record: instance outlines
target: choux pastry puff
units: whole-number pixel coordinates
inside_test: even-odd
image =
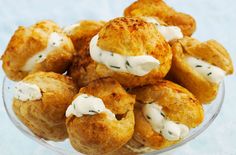
[[[101,22],[95,21],[87,20],[83,20],[78,23],[70,26],[67,26],[64,30],[66,33],[71,39],[74,45],[76,52],[73,59],[73,62],[68,71],[68,75],[69,75],[74,79],[76,80],[79,87],[86,86],[89,82],[94,80],[99,79],[99,74],[98,76],[95,70],[96,70],[96,64],[92,59],[90,56],[89,49],[89,44],[92,37],[96,35],[103,26],[104,26],[105,22],[99,21]]]
[[[65,124],[65,113],[67,108],[70,104],[73,98],[77,93],[77,89],[74,83],[71,78],[56,73],[50,72],[36,72],[38,73],[33,73],[27,76],[21,81],[16,84],[14,92],[13,110],[18,118],[35,134],[39,137],[48,140],[57,141],[61,141],[68,137]]]
[[[214,40],[209,40],[205,42],[201,42],[193,38],[185,37],[185,38],[172,42],[173,60],[171,70],[169,75],[178,83],[189,90],[191,92],[199,99],[201,103],[209,103],[214,100],[216,96],[218,91],[219,85],[225,76],[233,73],[233,66],[232,61],[227,51],[221,44]]]
[[[125,155],[132,155],[146,153],[165,148],[177,143],[187,137],[191,129],[198,126],[202,122],[204,117],[204,113],[203,108],[200,102],[186,89],[170,81],[164,80],[159,80],[156,84],[152,85],[148,85],[131,89],[131,94],[136,95],[136,103],[134,112],[135,114],[135,127],[133,136],[131,140],[125,145],[120,149],[112,153],[112,155],[124,154]]]
[[[67,119],[66,120],[67,131],[68,131],[70,141],[73,147],[78,151],[85,154],[98,155],[104,154],[115,151],[124,145],[132,137],[134,129],[134,117],[133,108],[135,101],[135,97],[127,93],[121,86],[118,82],[110,78],[106,78],[93,81],[87,86],[81,88],[79,92],[74,98],[73,102],[68,108],[66,112]]]
[[[85,45],[89,43],[92,37],[97,34],[100,29],[104,26],[105,22],[103,21],[84,20],[83,20],[80,21],[76,23],[65,27],[63,30],[72,41],[75,49],[77,52],[80,51],[80,47],[81,48]]]
[[[3,64],[3,68],[8,78],[15,81],[21,81],[24,77],[30,73],[40,71],[63,73],[67,70],[72,61],[74,50],[73,44],[69,37],[68,38],[62,30],[57,24],[53,22],[48,20],[44,20],[37,23],[29,27],[25,27],[21,26],[16,30],[9,43],[2,57]]]
[[[91,39],[89,47],[90,57],[85,58],[80,62],[84,69],[77,73],[78,76],[73,76],[73,72],[74,71],[70,70],[70,75],[76,79],[80,86],[81,82],[79,81],[86,81],[81,84],[84,85],[90,81],[86,78],[88,77],[92,80],[96,79],[98,77],[111,77],[118,81],[122,86],[127,87],[132,87],[139,86],[147,84],[155,83],[157,79],[161,79],[166,75],[170,68],[172,59],[172,53],[169,45],[163,36],[159,32],[156,25],[152,23],[147,22],[140,18],[120,17],[112,20],[105,24],[98,33]],[[90,73],[93,74],[96,78],[90,78],[94,76],[86,75]],[[83,49],[87,52],[87,48]]]
[[[194,18],[189,15],[184,13],[178,12],[169,6],[162,0],[138,0],[125,9],[124,14],[126,16],[134,17],[137,16],[152,16],[157,17],[168,25],[177,26],[181,29],[184,36],[191,36],[194,32],[196,29],[196,23]]]

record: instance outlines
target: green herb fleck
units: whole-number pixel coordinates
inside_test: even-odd
[[[129,67],[132,67],[129,62],[127,59],[125,65]]]
[[[170,131],[168,131],[168,134],[170,135],[174,134]]]
[[[209,76],[213,73],[211,72],[210,72],[206,75]]]
[[[42,55],[37,56],[40,58],[42,58]]]
[[[118,69],[120,69],[120,67],[116,66],[110,65],[110,67]]]
[[[202,65],[197,65],[194,67],[199,68],[197,67],[202,67]]]
[[[111,52],[111,56],[114,56],[113,52],[112,54]]]
[[[76,109],[75,103],[74,105],[73,103],[73,108]]]
[[[151,120],[151,117],[147,115],[146,114],[147,119]]]
[[[161,114],[164,118],[165,116],[165,114],[161,112]]]
[[[147,103],[150,104],[154,103],[154,101],[153,101],[149,102]]]
[[[98,112],[93,110],[89,110],[89,112],[95,113],[99,113]]]

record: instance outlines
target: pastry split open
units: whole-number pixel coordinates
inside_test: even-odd
[[[13,80],[18,81],[22,79],[27,75],[32,72],[43,71],[51,71],[59,73],[64,73],[72,61],[72,57],[74,52],[74,48],[72,43],[70,39],[63,33],[61,28],[55,23],[51,21],[45,20],[46,21],[41,21],[27,28],[22,26],[17,29],[12,37],[2,58],[3,62],[3,68],[6,74],[9,78]]]
[[[15,87],[13,105],[13,110],[18,118],[35,134],[39,137],[47,140],[60,141],[64,140],[68,137],[65,124],[65,113],[67,108],[71,102],[74,96],[77,92],[77,89],[71,78],[58,74],[50,72],[39,72],[28,75],[22,81],[18,82]]]
[[[68,75],[70,75],[77,83],[79,87],[86,86],[89,82],[94,80],[99,79],[99,75],[96,72],[96,64],[92,59],[90,56],[89,48],[89,44],[93,36],[95,36],[104,25],[104,22],[93,21],[89,20],[84,20],[86,21],[81,21],[73,26],[72,24],[72,30],[70,25],[69,27],[70,33],[67,32],[67,34],[71,39],[74,45],[76,52],[73,59],[73,62],[68,71]]]
[[[76,71],[76,67],[68,73],[72,75],[77,71],[77,80],[80,84],[80,81],[86,81],[83,79],[89,76],[85,73],[91,74],[97,77],[111,77],[117,80],[122,85],[126,87],[133,87],[153,83],[158,79],[162,78],[166,75],[170,68],[172,55],[169,45],[160,34],[158,30],[154,24],[147,22],[140,18],[121,17],[112,20],[105,24],[105,26],[99,31],[97,35],[93,36],[89,44],[89,56],[87,53],[88,48],[84,47],[80,52],[86,55],[84,59],[77,63],[79,67],[80,66],[84,68],[84,70]],[[93,72],[89,71],[93,69]],[[90,78],[92,80],[94,79]]]
[[[114,80],[109,78],[92,81],[88,86],[81,88],[78,94],[74,98],[72,104],[68,108],[66,113],[67,117],[66,122],[67,129],[69,136],[70,141],[73,147],[78,151],[87,154],[105,154],[113,151],[118,149],[124,145],[132,137],[134,128],[134,118],[133,107],[135,102],[135,98],[124,90],[118,82]]]
[[[218,89],[220,82],[222,82],[225,76],[229,74],[232,74],[233,70],[233,65],[230,57],[227,51],[221,44],[214,40],[210,40],[205,42],[201,42],[192,38],[186,37],[172,43],[173,59],[173,64],[171,68],[170,75],[173,79],[193,93],[200,101],[202,103],[208,103],[213,100],[214,100],[217,94]]]
[[[169,6],[162,0],[137,0],[125,9],[124,14],[126,16],[132,17],[149,16],[153,17],[151,16],[157,17],[168,25],[173,26],[178,26],[182,31],[185,36],[191,36],[194,32],[196,29],[196,23],[194,19],[194,18],[187,14],[175,11],[174,9]]]
[[[203,108],[199,101],[186,89],[170,81],[165,80],[161,80],[154,85],[147,85],[142,87],[138,87],[131,90],[130,93],[136,95],[136,103],[134,112],[135,114],[135,125],[134,134],[131,140],[125,145],[120,149],[114,152],[113,154],[119,154],[119,152],[124,152],[124,154],[138,154],[150,152],[168,147],[179,142],[188,136],[189,131],[193,128],[197,127],[203,120],[204,116]]]

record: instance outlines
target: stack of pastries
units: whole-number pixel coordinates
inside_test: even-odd
[[[201,124],[204,119],[203,104],[209,104],[215,99],[220,84],[225,76],[233,73],[233,67],[231,59],[227,51],[221,44],[214,40],[202,42],[190,36],[196,31],[196,23],[193,17],[184,13],[178,12],[161,0],[138,0],[124,10],[124,17],[115,18],[109,21],[99,21],[83,20],[75,24],[62,28],[52,21],[47,20],[41,21],[29,27],[20,26],[13,35],[2,57],[3,68],[8,78],[17,82],[14,90],[13,109],[16,115],[35,135],[46,140],[57,141],[62,141],[69,137],[72,147],[79,152],[90,155],[132,155],[145,153],[166,148],[175,144],[186,138],[191,130]]]

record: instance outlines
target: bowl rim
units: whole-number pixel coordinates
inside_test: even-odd
[[[205,124],[200,128],[193,134],[181,141],[180,142],[163,149],[152,151],[154,152],[145,153],[145,155],[155,155],[161,153],[167,152],[176,148],[182,146],[198,136],[206,130],[212,123],[218,115],[220,113],[222,106],[224,102],[225,94],[225,83],[223,80],[220,85],[221,85],[219,91],[221,91],[222,96],[220,99],[219,104],[215,112],[209,119],[207,123]],[[15,118],[13,118],[8,110],[6,101],[5,96],[5,91],[6,80],[12,81],[5,76],[4,75],[2,86],[2,98],[4,106],[4,108],[9,118],[16,128],[22,132],[25,136],[37,142],[48,149],[56,152],[57,153],[64,155],[68,153],[68,152],[63,149],[60,148],[52,145],[48,143],[49,142],[35,135],[30,131],[22,128]],[[202,106],[208,106],[206,105],[208,104],[204,105]],[[217,96],[219,95],[218,93]]]

